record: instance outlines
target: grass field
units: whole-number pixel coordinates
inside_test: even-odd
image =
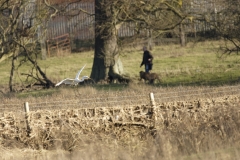
[[[154,63],[152,72],[158,73],[163,81],[162,86],[187,85],[214,85],[229,84],[238,81],[240,74],[239,70],[240,62],[240,57],[236,55],[224,56],[220,56],[222,51],[219,51],[219,47],[225,43],[218,41],[208,41],[206,42],[190,43],[184,48],[177,45],[169,45],[155,46],[153,50],[151,51],[154,56]],[[47,60],[39,60],[38,62],[49,78],[55,83],[66,78],[73,78],[81,67],[85,64],[87,64],[81,75],[86,75],[90,76],[93,62],[93,51],[89,51],[90,52],[73,53],[69,56],[55,57],[48,58]],[[139,79],[139,70],[144,70],[145,67],[139,68],[142,58],[142,47],[140,46],[135,48],[133,47],[126,48],[121,50],[121,59],[124,66],[125,73],[129,75],[133,79]],[[6,61],[0,64],[1,75],[0,76],[0,85],[8,85],[9,77],[11,63],[10,61]],[[18,74],[13,81],[24,85],[25,78],[20,75],[20,73],[29,73],[32,69],[27,65],[18,69]]]

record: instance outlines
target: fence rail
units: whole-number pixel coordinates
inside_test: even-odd
[[[77,95],[74,99],[58,101],[54,101],[48,100],[50,101],[36,102],[28,102],[31,107],[31,111],[42,110],[52,110],[65,109],[82,108],[113,107],[125,107],[134,105],[137,106],[146,105],[150,105],[149,98],[146,94],[138,93],[132,93],[128,95],[109,95],[105,94],[99,95],[101,94],[92,95],[91,97],[87,97],[79,99]],[[233,95],[240,95],[240,85],[235,85],[237,86],[232,86],[212,88],[196,89],[191,89],[183,91],[161,92],[157,91],[153,91],[155,99],[156,104],[160,104],[166,102],[183,101],[187,101],[195,99],[205,98],[206,99],[210,99],[216,97],[228,96]],[[13,111],[17,112],[24,113],[23,104],[19,103],[2,103],[0,106],[0,111],[3,112]]]
[[[49,57],[55,56],[55,53],[58,57],[59,56],[64,53],[65,55],[71,53],[71,47],[70,38],[69,34],[66,34],[50,39],[47,40],[47,45],[48,57]],[[65,51],[67,52],[64,52]]]

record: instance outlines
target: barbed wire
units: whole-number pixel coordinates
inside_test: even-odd
[[[186,91],[174,92],[160,93],[154,93],[154,95],[157,95],[170,94],[182,93],[186,92],[184,93],[193,91],[198,92],[200,91],[198,90],[188,90],[190,91]],[[218,92],[222,93],[225,93],[233,91],[240,91],[240,88],[235,88],[234,90],[226,91],[222,90],[224,91],[211,91],[208,93],[220,93]],[[190,94],[193,95],[201,95],[204,93],[199,93],[201,94]],[[168,96],[171,97],[173,96]],[[207,91],[206,89],[205,91]]]
[[[129,105],[144,104],[149,104],[150,100],[148,95],[141,93],[139,95],[135,95],[129,96],[131,95],[124,96],[126,95],[120,96],[121,95],[105,97],[104,98],[105,94],[100,95],[98,94],[95,95],[100,97],[88,98],[86,98],[78,100],[74,99],[70,100],[59,101],[55,101],[51,102],[47,101],[38,103],[30,103],[30,107],[35,110],[38,109],[42,109],[46,108],[51,109],[61,108],[82,107],[87,106],[94,107],[114,105],[123,106]],[[168,99],[172,99],[177,100],[178,98],[182,98],[187,97],[191,98],[195,96],[199,98],[199,97],[204,95],[204,97],[211,95],[213,96],[215,95],[219,95],[219,96],[235,94],[236,95],[240,95],[240,86],[225,86],[223,87],[212,88],[196,89],[192,89],[184,91],[173,91],[161,93],[157,92],[152,92],[154,93],[155,101],[158,103]],[[25,104],[19,104],[13,103],[15,104],[0,104],[0,110],[3,111],[14,110],[19,111],[23,110],[23,105]],[[164,95],[168,95],[169,96],[164,96]],[[135,94],[137,94],[136,91]]]
[[[97,96],[99,97],[89,98],[85,98],[80,100],[83,101],[91,101],[91,102],[95,101],[100,100],[101,102],[98,103],[102,103],[102,99],[103,100],[107,100],[109,103],[111,99],[117,99],[117,98],[121,100],[122,101],[126,101],[125,97],[126,98],[128,98],[127,102],[129,99],[140,98],[148,98],[148,96],[141,94],[142,95],[126,96],[111,96],[107,97],[106,94],[98,95],[100,94],[96,94],[93,96]],[[240,86],[235,86],[231,87],[224,87],[218,88],[217,87],[218,91],[209,91],[210,90],[215,89],[213,88],[205,89],[201,89],[202,92],[203,91],[208,91],[209,95],[210,94],[213,93],[226,93],[231,92],[228,90],[236,89],[232,91],[240,91]],[[157,96],[161,96],[165,94],[179,94],[192,92],[199,92],[200,90],[192,89],[185,91],[180,91],[168,92],[162,93],[154,92],[154,95]],[[58,101],[50,102],[51,103],[55,103],[74,102],[79,102],[81,101],[77,100],[73,99],[75,100],[70,100]],[[193,95],[201,95],[204,93],[197,94],[193,94],[191,93],[191,97]],[[164,98],[166,98],[177,97],[175,96],[168,96]],[[42,102],[43,104],[50,103],[48,102]],[[221,89],[224,91],[219,91],[219,89]],[[42,104],[40,103],[36,103],[37,104]],[[177,96],[179,97],[181,97],[182,96]],[[32,103],[32,104],[36,104],[34,103]],[[185,95],[188,96],[190,95]],[[100,98],[103,97],[105,98]]]

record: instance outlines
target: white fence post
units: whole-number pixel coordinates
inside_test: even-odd
[[[154,98],[154,94],[152,93],[150,93],[149,97],[150,95],[150,101],[152,109],[153,114],[152,115],[153,122],[153,126],[155,129],[155,124],[157,120],[156,106],[156,104]]]
[[[26,125],[28,136],[30,134],[30,130],[29,119],[29,106],[28,102],[26,102],[24,103],[25,115]]]

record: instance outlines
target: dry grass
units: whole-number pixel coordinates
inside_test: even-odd
[[[239,116],[240,93],[239,86],[203,87],[181,87],[161,88],[152,86],[144,85],[140,87],[135,84],[131,84],[128,88],[123,88],[119,91],[105,90],[98,90],[92,87],[66,88],[59,88],[57,93],[50,96],[40,97],[28,97],[19,99],[13,96],[5,97],[1,98],[2,104],[0,108],[2,109],[0,119],[0,142],[1,144],[0,151],[5,154],[0,155],[0,159],[74,159],[124,159],[128,160],[137,159],[161,159],[166,160],[173,159],[219,159],[230,160],[239,158],[239,142],[240,134],[239,129],[240,125]],[[122,122],[136,122],[146,124],[150,124],[153,122],[147,120],[142,110],[136,111],[140,108],[148,108],[149,102],[148,93],[154,92],[157,108],[157,118],[155,130],[153,130],[146,125],[127,124]],[[24,121],[23,103],[28,101],[30,106],[30,119],[31,133],[29,138],[26,133],[26,127]],[[121,118],[126,120],[117,119],[123,123],[116,123],[116,113]],[[142,115],[141,119],[137,116]]]

